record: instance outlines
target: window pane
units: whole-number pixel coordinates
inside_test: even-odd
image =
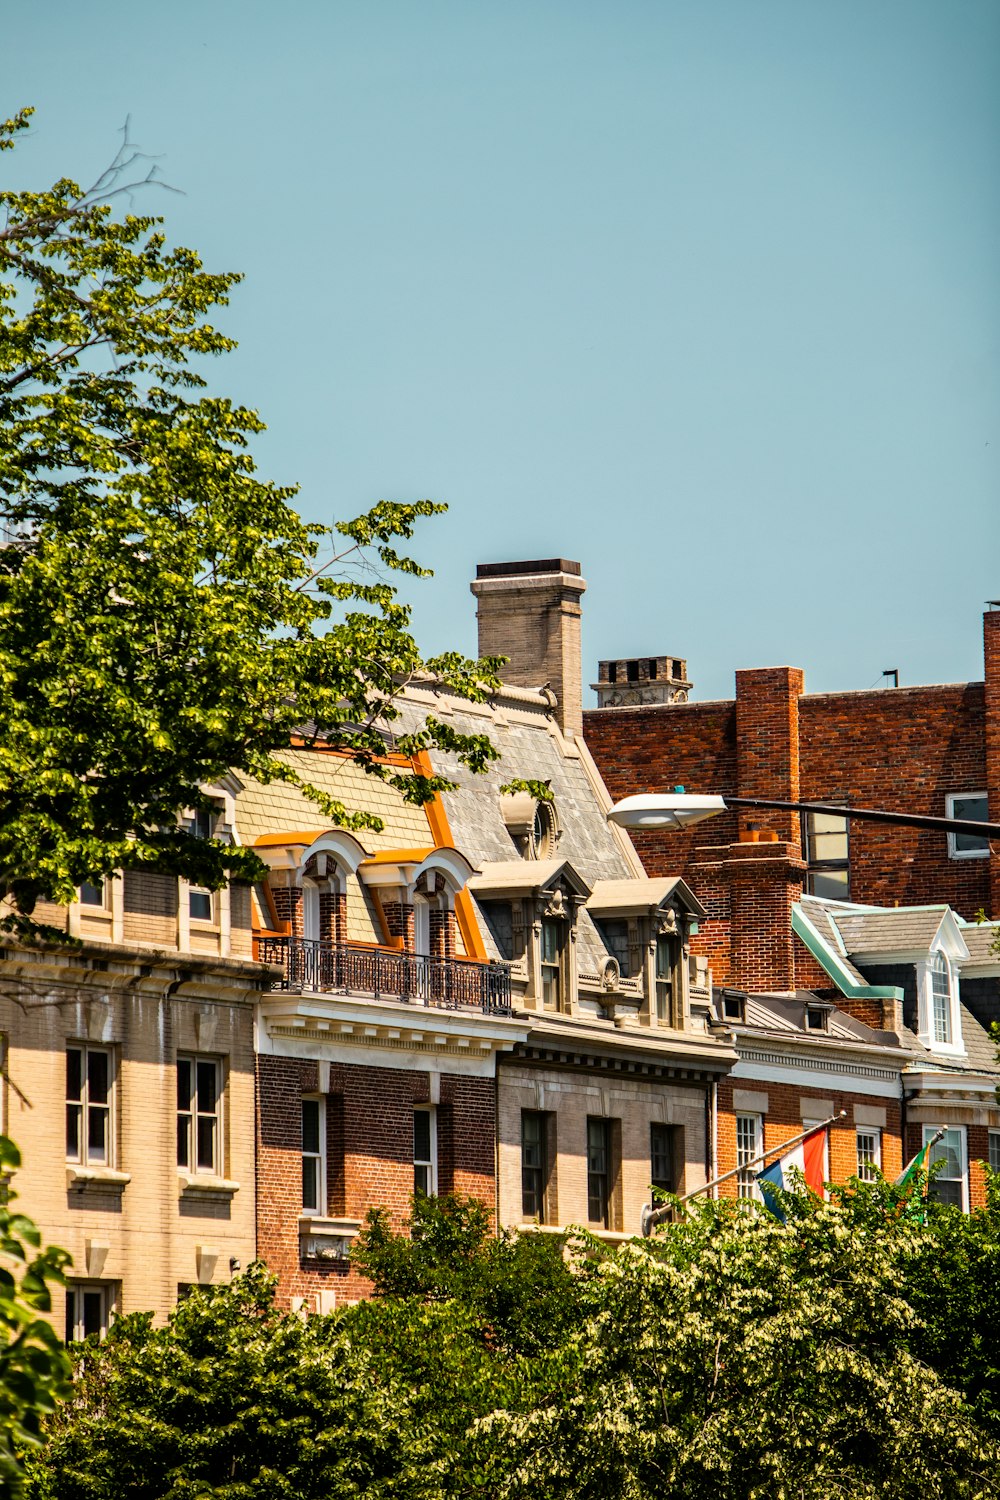
[[[973,821],[989,821],[988,800],[986,794],[954,795],[947,799],[947,816]],[[951,835],[953,849],[954,853],[977,853],[988,854],[990,847],[989,840],[972,834],[956,833]]]
[[[808,881],[810,893],[817,896],[846,901],[849,896],[849,873],[847,869],[840,870],[814,870],[810,872]]]
[[[302,1100],[302,1148],[304,1152],[318,1154],[320,1149],[320,1127],[319,1123],[320,1109],[319,1100]]]
[[[208,921],[213,920],[212,895],[207,891],[192,889],[189,893],[189,906],[190,916],[193,920]]]
[[[190,1155],[190,1144],[191,1116],[182,1114],[177,1117],[177,1162],[180,1167],[189,1168],[191,1164]]]
[[[105,1052],[88,1050],[87,1059],[87,1070],[89,1097],[89,1104],[106,1104],[108,1100],[109,1086],[109,1055]]]
[[[1000,1131],[989,1131],[989,1164],[992,1170],[996,1172],[1000,1172]]]
[[[413,1152],[414,1160],[420,1162],[429,1162],[431,1158],[431,1121],[429,1111],[419,1110],[414,1112],[413,1127]]]
[[[81,1143],[82,1105],[70,1103],[67,1107],[67,1140],[66,1149],[67,1159],[71,1161],[81,1161]]]
[[[103,1330],[103,1317],[104,1297],[101,1291],[83,1291],[82,1296],[82,1334],[84,1338],[92,1336],[100,1336]]]
[[[88,1161],[107,1164],[108,1158],[109,1113],[107,1109],[99,1107],[91,1107],[88,1111]]]
[[[179,1059],[177,1063],[177,1104],[179,1110],[190,1110],[192,1101],[192,1066],[190,1061],[185,1059]]]
[[[103,908],[105,903],[103,882],[85,882],[80,884],[80,904]]]
[[[659,935],[656,942],[656,978],[661,979],[671,979],[676,958],[676,943],[674,939],[665,935]]]
[[[588,1202],[588,1217],[591,1222],[602,1224],[605,1228],[609,1227],[609,1122],[600,1118],[587,1118]]]
[[[542,963],[557,964],[559,959],[561,933],[562,929],[560,923],[549,919],[543,919],[542,926]]]
[[[207,1062],[199,1061],[196,1066],[197,1104],[199,1113],[212,1113],[216,1110],[217,1096],[217,1065],[213,1062]]]
[[[427,1196],[431,1196],[431,1173],[429,1165],[414,1164],[414,1191]]]
[[[67,1100],[81,1100],[82,1072],[82,1054],[79,1048],[67,1048]]]
[[[652,1123],[651,1128],[651,1185],[666,1191],[672,1192],[676,1190],[674,1151],[676,1127],[660,1123]]]
[[[197,1166],[199,1170],[214,1171],[216,1164],[215,1144],[216,1140],[216,1121],[214,1116],[199,1115],[197,1123]]]
[[[315,1212],[319,1211],[319,1160],[315,1157],[304,1156],[302,1160],[302,1202],[304,1208]]]

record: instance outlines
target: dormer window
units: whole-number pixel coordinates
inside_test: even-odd
[[[805,1015],[806,1029],[810,1031],[828,1031],[828,1012],[826,1008],[817,1006],[807,1006]]]
[[[730,990],[723,990],[721,997],[721,1016],[723,1020],[742,1024],[745,1020],[745,1006],[746,996],[741,992]]]
[[[556,1011],[560,1010],[561,990],[561,958],[565,923],[553,918],[543,918],[541,926],[541,976],[543,1009]]]
[[[536,804],[532,828],[532,855],[537,859],[551,859],[555,854],[557,835],[555,812],[552,803],[540,801]]]
[[[951,1015],[951,966],[944,954],[937,952],[932,957],[930,968],[930,975],[932,1014],[931,1018],[933,1040],[937,1043],[950,1044],[952,1040]]]

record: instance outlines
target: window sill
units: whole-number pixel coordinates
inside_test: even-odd
[[[299,1219],[300,1256],[303,1261],[323,1263],[343,1263],[349,1259],[350,1247],[361,1228],[361,1221],[343,1218],[329,1218],[323,1216],[302,1214]]]
[[[205,1173],[194,1174],[182,1171],[178,1175],[180,1194],[190,1193],[208,1199],[230,1199],[239,1191],[240,1183],[213,1174]]]
[[[102,1165],[67,1164],[66,1172],[68,1189],[83,1190],[89,1187],[122,1192],[131,1180],[131,1175]]]

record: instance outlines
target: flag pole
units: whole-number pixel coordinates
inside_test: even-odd
[[[653,1227],[664,1221],[676,1207],[685,1204],[695,1197],[707,1192],[740,1173],[765,1162],[768,1157],[783,1153],[809,1136],[846,1117],[848,1111],[842,1110],[819,1122],[780,1144],[766,1149],[758,1155],[706,1183],[680,1199],[677,1205],[668,1205],[656,1210],[651,1204],[644,1205],[641,1211],[640,1228],[643,1237],[648,1237]]]

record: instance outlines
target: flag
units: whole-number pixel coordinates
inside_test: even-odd
[[[928,1158],[933,1148],[945,1135],[945,1129],[940,1129],[909,1162],[894,1182],[894,1186],[899,1187],[909,1186],[920,1171],[926,1170],[928,1163]]]
[[[756,1176],[765,1205],[775,1217],[785,1223],[785,1216],[771,1188],[790,1189],[795,1186],[789,1169],[798,1169],[804,1179],[807,1188],[819,1196],[823,1197],[823,1169],[827,1127],[824,1125],[807,1134],[796,1146]]]

